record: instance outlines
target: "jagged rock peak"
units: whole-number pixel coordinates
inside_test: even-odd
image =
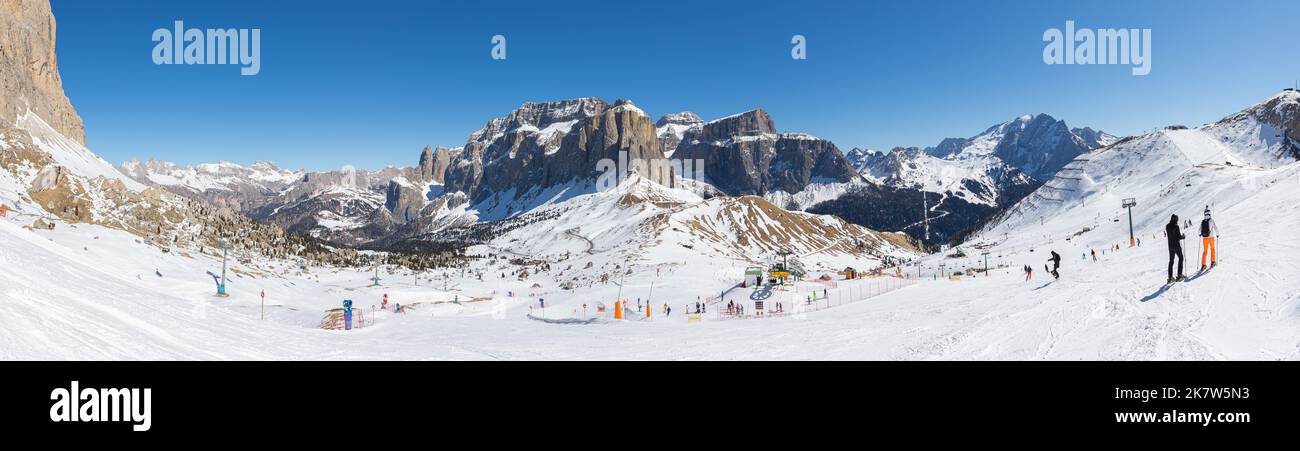
[[[676,125],[683,125],[688,126],[702,124],[703,120],[693,112],[687,111],[680,112],[667,114],[661,117],[656,123],[656,127],[664,127],[671,124]]]
[[[50,4],[47,0],[0,0],[0,85],[4,90],[4,95],[0,95],[0,122],[14,123],[17,117],[30,110],[61,134],[84,145],[85,141],[83,122],[64,93],[56,57],[56,25]]]
[[[541,129],[555,123],[574,121],[602,114],[612,106],[600,98],[587,97],[583,98],[545,102],[528,102],[513,110],[505,117],[493,118],[479,130],[470,135],[469,141],[485,144],[490,143],[506,133],[519,129]]]

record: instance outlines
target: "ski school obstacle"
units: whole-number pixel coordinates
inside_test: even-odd
[[[338,308],[330,309],[322,320],[320,327],[327,330],[350,330],[354,328],[363,328],[367,326],[367,322],[364,313],[354,316],[351,300],[344,300],[343,306]]]
[[[336,308],[328,310],[322,321],[319,328],[329,330],[349,330],[347,323],[347,315],[343,308]],[[371,324],[371,321],[367,321],[365,314],[352,316],[352,320],[351,329],[362,328],[366,327]]]

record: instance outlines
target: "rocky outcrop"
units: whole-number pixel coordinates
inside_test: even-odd
[[[451,164],[446,173],[445,192],[464,192],[472,202],[482,202],[491,198],[499,202],[515,201],[556,186],[594,181],[599,174],[596,164],[603,159],[618,160],[622,151],[629,160],[662,158],[654,125],[651,119],[630,101],[620,100],[613,105],[598,99],[588,98],[544,103],[528,103],[513,111],[505,118],[494,119],[470,137],[459,160]]]
[[[762,108],[709,122],[688,130],[673,155],[676,159],[700,159],[704,161],[706,180],[728,195],[765,194],[774,189],[796,194],[813,182],[848,182],[859,177],[834,143],[808,135],[795,133],[778,134],[773,119]]]
[[[417,217],[425,202],[423,190],[403,178],[390,180],[386,189],[385,208],[392,213],[394,221],[401,223],[409,221]]]
[[[453,161],[459,159],[464,147],[453,148],[439,147],[435,149],[430,146],[426,146],[422,151],[418,164],[417,169],[418,178],[422,180],[429,180],[440,184],[445,183],[445,174],[447,169]]]
[[[56,26],[49,2],[45,0],[0,0],[0,93],[0,122],[13,123],[18,116],[30,109],[61,134],[84,145],[85,139],[82,120],[64,94],[55,51],[56,37]]]
[[[671,155],[680,143],[687,131],[703,124],[703,120],[699,116],[692,112],[686,111],[662,116],[655,124],[659,140],[661,151],[666,155]]]

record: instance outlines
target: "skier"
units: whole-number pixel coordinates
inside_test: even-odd
[[[1091,249],[1091,255],[1094,262],[1096,262],[1097,261],[1095,249]]]
[[[1177,215],[1173,214],[1165,229],[1169,250],[1169,259],[1167,273],[1167,283],[1172,283],[1177,280],[1180,281],[1184,279],[1183,271],[1184,263],[1184,258],[1181,245],[1181,240],[1185,238],[1180,229],[1180,222]],[[1178,259],[1178,273],[1177,278],[1174,277],[1173,268],[1175,255]]]
[[[1202,250],[1200,271],[1206,271],[1206,257],[1208,252],[1210,258],[1210,267],[1212,268],[1217,265],[1217,253],[1215,243],[1219,233],[1217,226],[1211,217],[1211,213],[1208,205],[1204,211],[1204,218],[1201,223],[1200,231],[1200,235],[1202,239]]]

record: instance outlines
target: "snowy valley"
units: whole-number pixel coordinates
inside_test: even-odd
[[[47,8],[34,10],[20,40],[38,46],[6,66],[0,131],[0,360],[85,359],[121,360],[626,359],[666,360],[853,359],[912,360],[1300,360],[1300,238],[1296,194],[1300,187],[1300,91],[1287,89],[1216,122],[1193,128],[1178,126],[1122,138],[1039,114],[1003,121],[970,138],[949,138],[933,147],[843,151],[828,139],[779,128],[769,111],[755,109],[711,120],[683,111],[654,118],[628,99],[585,98],[525,103],[487,122],[455,147],[425,147],[411,166],[315,171],[281,169],[272,162],[182,164],[132,160],[115,167],[88,148],[80,119],[64,94],[53,55],[53,19]],[[1200,240],[1186,240],[1186,281],[1166,284],[1165,226],[1173,214],[1197,223],[1206,209],[1212,212],[1222,233],[1215,269],[1200,272]],[[634,171],[610,190],[598,184],[600,160],[701,160],[707,172],[699,179]],[[1054,251],[1061,256],[1059,279],[1040,269]],[[1197,226],[1178,223],[1193,238]]]

